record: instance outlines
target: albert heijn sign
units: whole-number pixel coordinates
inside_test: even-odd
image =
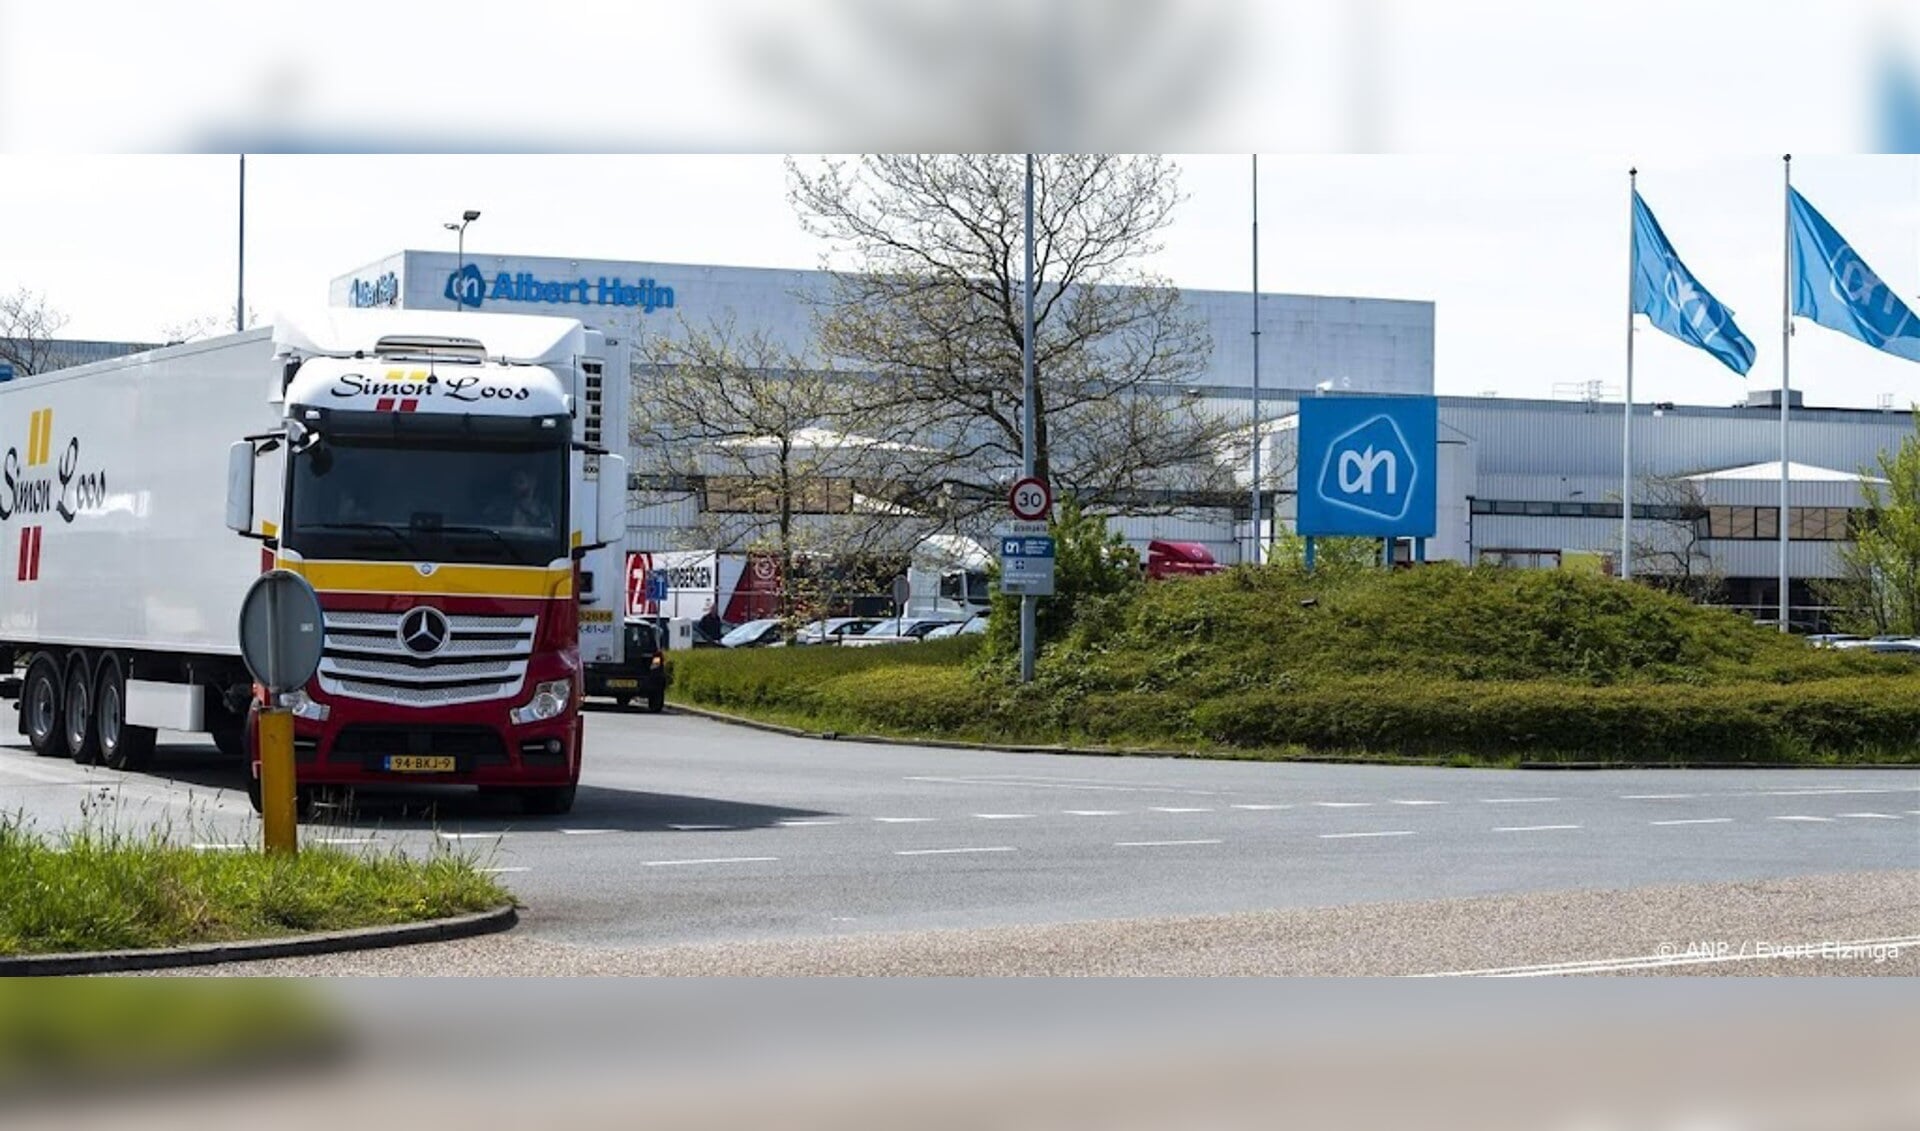
[[[1310,536],[1432,537],[1436,531],[1437,401],[1432,397],[1314,397],[1299,402],[1297,485],[1297,533]]]

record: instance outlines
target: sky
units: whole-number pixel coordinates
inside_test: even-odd
[[[1641,322],[1636,339],[1635,400],[1728,405],[1780,382],[1782,171],[1780,157],[1472,156],[1264,154],[1259,158],[1260,284],[1262,291],[1416,299],[1435,303],[1437,392],[1561,397],[1594,380],[1615,400],[1625,382],[1627,168],[1638,165],[1640,190],[1693,274],[1729,308],[1759,354],[1747,378]],[[264,155],[247,158],[247,303],[262,317],[325,302],[328,281],[401,248],[453,250],[455,237],[441,226],[471,207],[483,213],[467,230],[468,252],[802,268],[818,267],[825,247],[802,231],[787,200],[784,159],[776,155]],[[193,318],[231,319],[236,287],[238,159],[232,155],[0,156],[0,292],[26,285],[69,316],[66,336],[157,341]],[[1920,157],[1816,155],[1793,160],[1794,183],[1908,302],[1920,307]],[[1184,288],[1244,290],[1251,286],[1252,155],[1177,156],[1185,199],[1146,269]],[[1802,320],[1792,345],[1794,383],[1812,404],[1874,407],[1885,394],[1900,408],[1920,398],[1920,367]],[[1293,383],[1267,360],[1266,384]]]

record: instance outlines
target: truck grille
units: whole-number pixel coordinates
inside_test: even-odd
[[[406,612],[324,612],[326,638],[319,670],[320,688],[329,695],[414,707],[450,706],[495,700],[515,695],[522,689],[537,627],[537,617],[445,614],[446,641],[430,655],[418,655],[402,642],[399,629]]]

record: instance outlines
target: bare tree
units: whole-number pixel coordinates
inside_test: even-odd
[[[162,328],[167,343],[183,343],[234,333],[232,311],[222,313],[204,314],[168,324]],[[246,312],[246,327],[251,330],[259,325],[258,313],[249,306]]]
[[[833,372],[776,344],[764,332],[738,333],[730,322],[655,340],[636,375],[633,438],[639,473],[667,493],[700,497],[702,514],[688,534],[705,545],[727,550],[771,549],[782,562],[783,603],[791,612],[800,591],[799,559],[804,555],[852,559],[887,550],[902,553],[932,524],[903,501],[923,475],[930,452],[900,438],[868,380]]]
[[[922,443],[947,453],[928,485],[944,521],[958,526],[996,505],[1023,462],[1024,159],[1005,155],[869,155],[853,163],[830,161],[811,172],[789,159],[790,196],[806,227],[853,261],[854,270],[836,274],[817,318],[821,350],[848,366],[878,374],[889,404],[914,423]],[[1172,497],[1226,488],[1232,474],[1213,455],[1228,422],[1183,390],[1205,369],[1212,341],[1173,287],[1139,269],[1180,202],[1176,168],[1161,158],[1063,154],[1036,160],[1034,265],[1037,473],[1091,510],[1131,513],[1165,508]]]
[[[68,320],[64,314],[47,305],[44,296],[21,287],[12,294],[0,296],[0,361],[10,362],[19,376],[27,376],[62,367],[67,362],[61,355],[55,336]]]
[[[1650,475],[1640,478],[1636,499],[1634,533],[1630,543],[1635,574],[1698,602],[1713,601],[1722,595],[1725,579],[1706,547],[1708,510],[1700,485],[1687,477]]]

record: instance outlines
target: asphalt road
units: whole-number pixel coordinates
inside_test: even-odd
[[[562,818],[524,818],[509,803],[417,790],[364,801],[356,817],[303,827],[304,839],[466,851],[498,871],[527,907],[517,938],[560,946],[625,949],[813,940],[961,929],[1010,929],[1387,904],[1739,883],[1920,869],[1920,770],[1538,772],[1286,764],[1014,754],[794,739],[684,716],[605,712],[590,716],[586,774],[575,810]],[[19,744],[0,751],[0,806],[52,831],[81,821],[83,807],[126,828],[160,821],[207,848],[258,841],[239,775],[207,747],[168,742],[151,773],[133,776],[35,758]],[[1854,910],[1907,913],[1908,918],[1842,939],[1920,935],[1910,890],[1850,895]]]

